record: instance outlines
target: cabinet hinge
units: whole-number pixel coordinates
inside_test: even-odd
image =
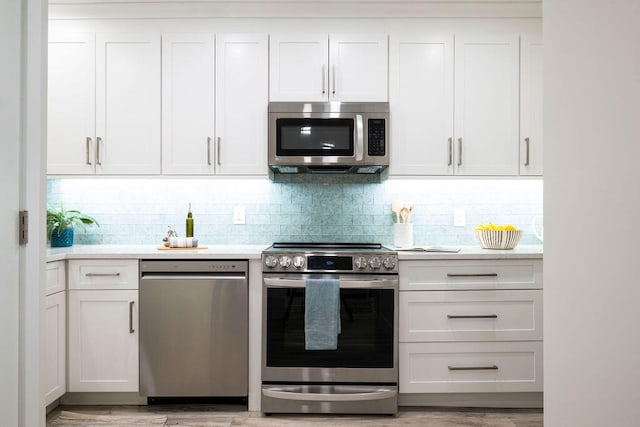
[[[28,242],[28,231],[29,215],[27,210],[19,211],[19,245],[26,245]]]

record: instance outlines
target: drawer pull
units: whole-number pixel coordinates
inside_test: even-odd
[[[495,319],[499,316],[495,314],[481,315],[455,315],[447,314],[447,318],[454,319]]]
[[[447,277],[496,277],[499,275],[496,273],[447,273]]]
[[[476,370],[498,370],[498,366],[496,365],[491,365],[489,366],[448,366],[448,370],[453,371],[457,371]]]
[[[134,301],[130,301],[132,302],[129,302],[129,333],[132,334],[136,331],[134,329],[133,326],[133,309]]]
[[[116,277],[120,276],[120,273],[118,272],[114,273],[86,273],[85,276],[88,277]]]

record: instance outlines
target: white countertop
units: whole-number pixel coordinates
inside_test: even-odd
[[[164,258],[169,257],[185,259],[200,259],[207,258],[230,259],[260,259],[262,250],[269,245],[209,245],[207,249],[197,250],[159,250],[156,245],[75,245],[70,247],[58,248],[47,248],[47,262],[68,259],[109,258],[132,258],[136,259],[147,258]],[[431,260],[454,259],[502,259],[543,258],[543,245],[520,245],[512,250],[493,250],[483,249],[477,246],[456,246],[461,249],[458,253],[434,252],[398,251],[400,260]]]
[[[47,262],[68,259],[109,258],[130,258],[139,259],[162,258],[201,259],[206,258],[229,259],[260,259],[262,250],[269,245],[207,245],[207,249],[158,250],[158,245],[74,245],[70,247],[56,248],[47,248]]]
[[[399,260],[432,260],[455,259],[508,259],[543,258],[543,245],[519,245],[515,248],[510,250],[501,250],[483,249],[477,245],[472,246],[450,246],[461,249],[458,253],[446,252],[431,252],[398,250]]]

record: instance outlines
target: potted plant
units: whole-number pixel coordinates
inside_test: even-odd
[[[98,222],[91,216],[84,214],[77,210],[66,210],[61,202],[59,209],[47,208],[47,238],[51,243],[51,247],[65,247],[72,246],[73,242],[73,227],[80,224],[84,229],[88,225],[94,224],[99,226]]]

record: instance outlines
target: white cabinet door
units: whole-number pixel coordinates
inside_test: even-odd
[[[160,35],[141,33],[131,34],[120,33],[116,34],[96,34],[96,105],[97,173],[106,174],[158,174],[160,170],[160,133],[161,129],[160,104],[161,85],[160,80]]]
[[[456,155],[455,161],[458,175],[518,175],[519,146],[518,141],[519,99],[518,95],[519,42],[518,36],[503,36],[494,38],[486,37],[456,37],[455,44],[455,121]]]
[[[375,34],[343,35],[310,34],[306,35],[271,36],[270,47],[270,101],[322,102],[327,101],[352,102],[386,102],[388,98],[388,41],[386,35]]]
[[[254,34],[230,34],[217,37],[216,44],[216,131],[215,168],[218,175],[267,175],[267,118],[268,96],[268,40],[266,35]]]
[[[138,348],[138,290],[70,290],[69,295],[69,377],[68,391],[73,392],[137,392],[139,387]]]
[[[328,34],[308,34],[295,36],[271,35],[270,40],[270,101],[306,101],[311,102],[316,101],[321,102],[327,100],[328,83]]]
[[[95,38],[93,34],[75,33],[73,34],[50,34],[48,46],[48,94],[47,127],[47,174],[93,174],[95,170]]]
[[[329,57],[330,71],[330,80],[329,100],[345,102],[386,102],[388,98],[388,39],[386,35],[357,34],[343,35],[332,35],[330,37]]]
[[[521,43],[521,93],[520,126],[520,175],[543,175],[543,143],[542,120],[543,68],[543,46],[540,38],[522,38]]]
[[[210,174],[214,172],[213,159],[214,113],[214,36],[207,34],[163,34],[162,39],[162,174],[186,174],[191,175]]]
[[[403,39],[392,37],[390,43],[389,97],[392,123],[391,134],[390,175],[450,175],[454,172],[453,161],[453,35],[445,36]]]
[[[66,391],[66,292],[62,291],[45,297],[45,322],[44,365],[43,370],[45,401],[45,405],[48,405],[63,395]]]

